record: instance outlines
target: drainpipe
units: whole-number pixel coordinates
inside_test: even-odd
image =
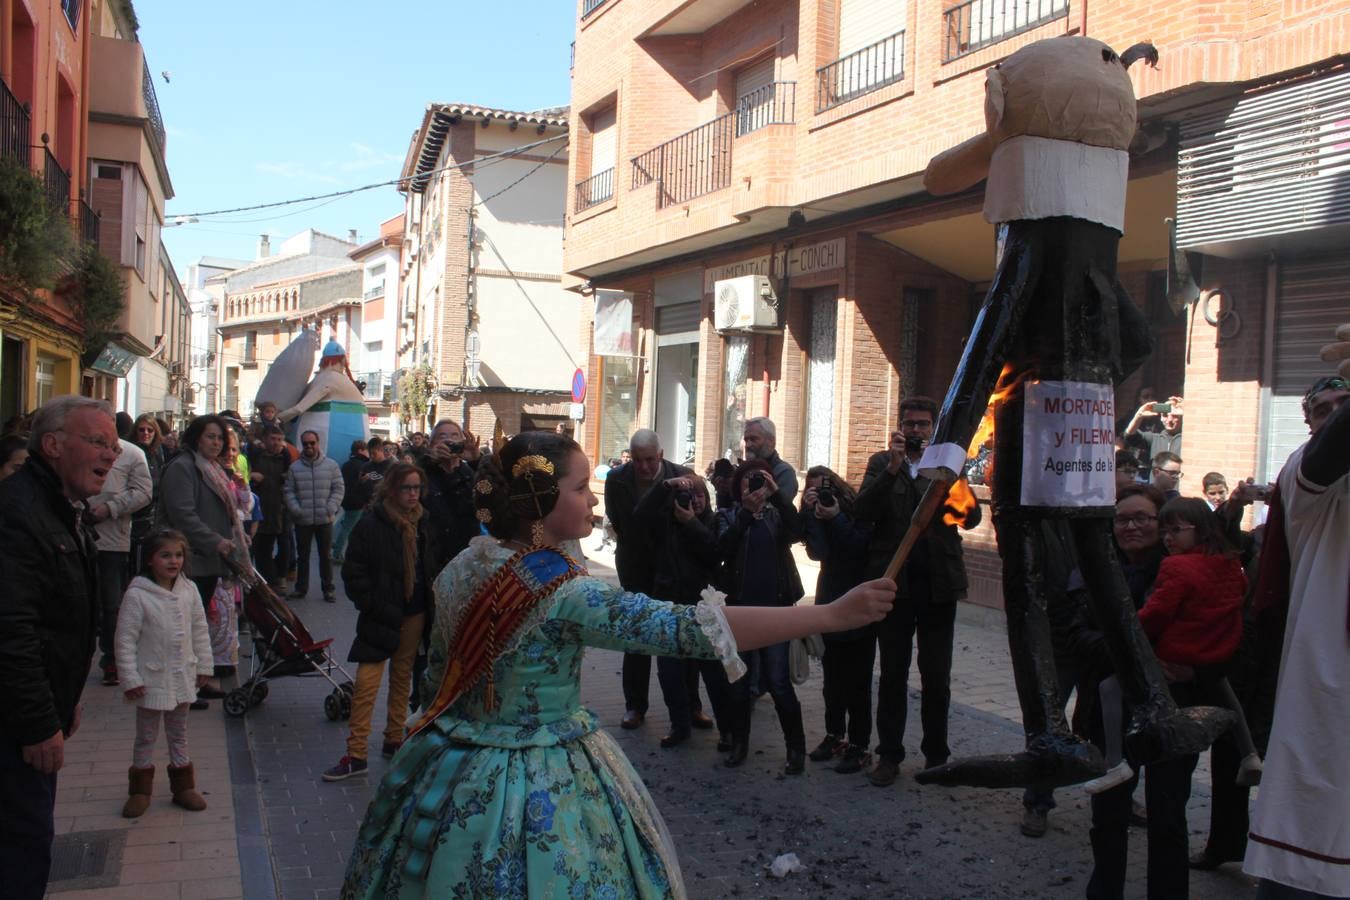
[[[476,226],[475,221],[475,210],[471,200],[467,218],[466,255],[466,317],[464,338],[464,346],[467,351],[469,331],[473,329],[476,313],[475,278],[476,268],[474,255]],[[463,377],[464,388],[461,392],[461,409],[460,418],[461,428],[467,428],[469,405],[468,401],[469,373],[466,362]]]

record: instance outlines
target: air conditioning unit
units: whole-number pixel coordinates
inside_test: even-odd
[[[176,376],[183,376],[183,366],[181,362],[171,362],[169,368],[170,374]]]
[[[714,326],[719,332],[734,331],[769,331],[781,329],[779,303],[769,278],[763,275],[748,275],[714,282]]]

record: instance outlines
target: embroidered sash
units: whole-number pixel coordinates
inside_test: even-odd
[[[561,551],[551,547],[519,552],[505,562],[479,589],[463,614],[448,652],[447,666],[436,695],[422,716],[409,730],[409,737],[418,734],[486,675],[487,679],[486,708],[491,711],[496,705],[493,669],[499,655],[539,603],[547,601],[560,585],[585,573],[583,568]]]

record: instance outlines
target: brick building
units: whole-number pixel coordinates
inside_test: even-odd
[[[411,141],[402,174],[406,203],[397,346],[399,373],[426,367],[435,386],[426,423],[409,423],[410,429],[424,429],[438,418],[454,418],[479,435],[491,436],[498,422],[506,433],[568,425],[569,388],[574,370],[586,360],[584,346],[578,342],[580,299],[562,288],[562,238],[568,164],[568,124],[566,108],[516,112],[467,105],[430,103]]]
[[[883,446],[904,395],[943,395],[995,265],[995,234],[981,216],[982,189],[940,200],[923,192],[921,175],[930,157],[983,129],[983,71],[1026,43],[1060,34],[1087,34],[1120,50],[1148,38],[1162,54],[1158,69],[1132,68],[1143,134],[1132,160],[1120,261],[1121,281],[1155,325],[1153,358],[1117,392],[1121,413],[1143,384],[1187,397],[1184,490],[1197,492],[1204,471],[1272,477],[1279,459],[1305,436],[1296,399],[1317,368],[1314,349],[1347,314],[1350,265],[1341,251],[1350,214],[1350,76],[1344,69],[1350,10],[1336,1],[1088,4],[1082,0],[910,0],[759,0],[581,0],[573,69],[571,182],[565,262],[573,286],[593,299],[581,338],[593,347],[582,445],[595,457],[614,456],[637,426],[657,428],[669,458],[699,463],[738,449],[741,421],[766,413],[778,423],[780,453],[800,468],[823,463],[856,481],[869,454]],[[1169,217],[1197,275],[1200,297],[1175,311],[1168,301]],[[972,535],[973,600],[997,605],[997,559],[988,525]],[[741,308],[761,303],[758,330],[727,329],[733,295]]]

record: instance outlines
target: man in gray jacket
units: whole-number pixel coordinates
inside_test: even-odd
[[[335,602],[335,586],[333,577],[331,553],[333,525],[340,511],[344,490],[344,483],[338,463],[323,453],[318,433],[306,430],[301,436],[301,456],[291,467],[284,489],[285,503],[296,525],[298,560],[296,585],[290,599],[304,599],[308,592],[311,546],[318,539],[321,586],[326,602]]]
[[[99,630],[100,665],[104,685],[118,685],[118,679],[113,658],[113,639],[122,596],[130,580],[129,561],[132,515],[148,505],[152,500],[153,488],[145,454],[137,445],[125,439],[119,439],[120,453],[108,474],[101,493],[89,498],[89,518],[94,524],[97,535],[99,592],[101,611]]]

